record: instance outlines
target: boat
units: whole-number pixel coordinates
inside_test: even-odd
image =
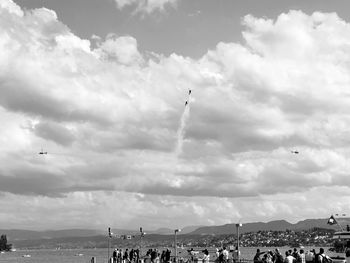
[[[26,254],[21,257],[29,258],[32,256],[28,254]]]

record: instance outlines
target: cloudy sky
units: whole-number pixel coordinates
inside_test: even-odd
[[[308,218],[325,218],[334,213],[349,213],[350,208],[350,14],[348,1],[210,0],[0,0],[0,142],[0,228],[45,229],[81,228],[105,229],[109,227],[135,229],[177,228],[192,225],[218,225],[227,223],[265,221],[284,219],[293,222]],[[40,156],[40,151],[49,152]]]

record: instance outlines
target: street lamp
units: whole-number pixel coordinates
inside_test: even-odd
[[[107,262],[109,263],[110,253],[110,239],[112,238],[113,232],[112,234],[111,229],[112,228],[108,227],[108,249],[107,254],[108,252]]]
[[[237,231],[237,262],[241,261],[240,260],[239,244],[239,228],[243,226],[242,225],[241,223],[237,223],[236,225]]]
[[[140,254],[142,254],[142,239],[146,233],[142,231],[144,230],[142,229],[144,228],[140,227]]]
[[[175,263],[177,262],[177,241],[176,236],[177,238],[177,233],[181,231],[181,229],[175,229],[174,232],[174,244],[175,258]]]

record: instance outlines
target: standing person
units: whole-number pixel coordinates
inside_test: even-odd
[[[260,249],[257,249],[257,251],[255,255],[253,261],[254,259],[254,263],[261,263],[262,261],[261,255],[262,255],[266,252],[261,252]]]
[[[157,252],[156,249],[153,249],[151,252],[151,262],[154,263],[157,256]]]
[[[192,248],[188,251],[191,259],[191,262],[194,262],[195,254],[194,249]]]
[[[269,263],[273,263],[273,252],[269,250],[267,254],[265,254],[266,256],[266,262]]]
[[[274,262],[277,263],[283,263],[284,261],[283,255],[281,253],[278,248],[275,249]]]
[[[306,263],[306,261],[305,254],[303,249],[300,249],[299,255],[300,257],[301,263]]]
[[[222,250],[223,258],[224,262],[227,263],[229,258],[229,253],[226,248],[227,247],[223,247],[223,252]]]
[[[156,258],[155,259],[155,263],[160,263],[160,254],[158,250],[156,250],[157,254]]]
[[[204,263],[209,263],[210,259],[209,251],[206,249],[203,251],[204,255],[202,261]]]
[[[170,262],[171,252],[168,248],[167,251],[165,253],[165,258],[166,262]]]
[[[140,252],[138,248],[136,251],[135,249],[134,256],[136,258],[136,262],[139,263],[140,256],[139,258],[140,254]]]
[[[129,252],[127,248],[124,253],[123,260],[124,263],[128,263],[129,261]]]
[[[160,261],[161,263],[165,263],[166,262],[165,257],[165,251],[163,250],[161,254]]]
[[[294,248],[293,251],[292,256],[296,259],[296,263],[301,263],[301,258],[299,252],[298,253],[297,248]]]
[[[133,262],[134,258],[134,251],[132,248],[131,251],[129,253],[129,258],[130,262]]]
[[[307,251],[305,255],[305,259],[306,263],[313,263],[315,260],[315,255],[314,250],[309,250],[311,251]]]
[[[114,249],[112,256],[113,260],[113,263],[117,263],[117,249]]]
[[[215,255],[216,259],[215,257],[215,261],[218,261],[219,259],[219,254],[220,256],[219,250],[220,249],[216,248]]]
[[[123,251],[122,249],[119,249],[118,256],[118,263],[122,263]]]
[[[295,263],[296,259],[292,256],[290,251],[286,251],[286,257],[284,261],[284,263]]]
[[[144,263],[151,263],[151,258],[149,249],[146,253],[146,254],[144,258]]]
[[[220,249],[219,251],[219,255],[218,262],[220,263],[224,263],[224,260],[223,249]]]
[[[329,256],[328,257],[325,253],[323,248],[320,248],[318,256],[318,262],[321,263],[331,263],[332,261],[332,260]]]

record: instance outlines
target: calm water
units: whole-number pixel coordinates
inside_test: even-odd
[[[0,255],[0,263],[12,263],[16,262],[21,263],[90,263],[91,257],[96,257],[98,263],[107,263],[107,249],[90,249],[54,250],[42,249],[40,250],[21,250],[13,252],[8,252]],[[252,260],[257,248],[248,248],[244,247],[240,249],[241,251],[241,258],[246,259]],[[187,257],[188,253],[187,253],[186,249],[178,249],[179,257]],[[211,260],[215,259],[213,254],[215,250],[213,247],[208,250],[211,252]],[[284,248],[279,248],[282,253],[291,248],[288,247],[282,247]],[[261,251],[273,250],[275,248],[261,248]],[[22,257],[26,255],[30,255],[30,257]],[[310,248],[305,248],[306,251]],[[203,248],[197,250],[201,251]],[[110,251],[112,254],[112,249]]]

